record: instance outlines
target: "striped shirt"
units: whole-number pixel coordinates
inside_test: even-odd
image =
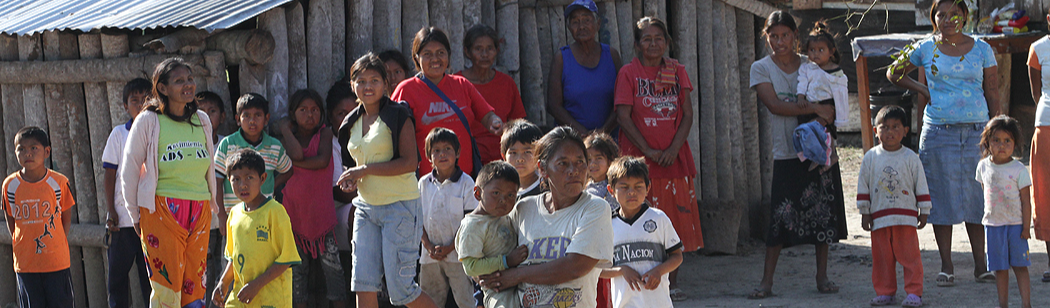
[[[274,185],[275,173],[288,173],[291,169],[292,163],[281,143],[275,138],[263,132],[262,139],[258,145],[252,145],[241,135],[243,131],[239,130],[222,139],[216,147],[214,162],[217,177],[222,179],[224,190],[223,200],[226,210],[241,202],[234,193],[230,182],[226,177],[226,160],[229,155],[243,149],[252,149],[258,152],[265,160],[267,177],[261,188],[261,193],[268,197],[272,196],[274,192]]]

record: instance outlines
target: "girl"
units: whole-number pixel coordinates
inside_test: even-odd
[[[350,203],[355,194],[342,191],[338,186],[338,180],[344,170],[341,156],[342,148],[338,143],[337,138],[332,138],[332,162],[331,167],[333,171],[332,189],[338,221],[334,231],[342,267],[344,271],[344,281],[351,281],[351,274],[349,270],[352,266],[350,236],[353,207]],[[327,123],[335,137],[338,133],[338,129],[344,119],[357,105],[356,97],[352,90],[350,82],[346,80],[338,80],[328,91],[326,97]],[[344,290],[349,293],[349,287]]]
[[[225,261],[223,256],[225,237],[225,230],[224,226],[225,218],[221,219],[218,212],[213,212],[208,248],[207,267],[208,281],[213,282],[218,280],[225,265]],[[196,97],[200,110],[205,112],[209,116],[213,129],[211,140],[216,146],[225,136],[218,133],[224,121],[226,116],[224,104],[222,99],[218,94],[208,91],[204,91],[197,94]],[[210,299],[211,295],[214,291],[214,283],[208,283],[208,294],[206,299]],[[207,300],[209,307],[216,307],[212,301]]]
[[[1035,120],[1035,131],[1032,138],[1030,162],[1033,186],[1031,199],[1033,206],[1033,211],[1035,238],[1045,242],[1050,241],[1050,185],[1050,142],[1050,94],[1050,51],[1050,35],[1038,40],[1031,45],[1028,60],[1031,94],[1037,105]],[[1050,270],[1042,273],[1042,282],[1050,282]],[[1050,245],[1048,245],[1048,255],[1050,255]],[[1050,22],[1050,13],[1046,18]]]
[[[978,164],[976,171],[976,180],[981,183],[984,195],[984,215],[982,220],[987,238],[987,269],[995,272],[999,303],[999,307],[1008,307],[1009,268],[1014,270],[1023,307],[1030,308],[1030,284],[1028,268],[1031,264],[1028,253],[1029,249],[1027,241],[1030,237],[1031,216],[1030,191],[1031,181],[1026,166],[1013,158],[1013,153],[1020,148],[1016,141],[1020,133],[1019,123],[1014,119],[1001,114],[989,121],[981,135],[980,146],[982,159]]]
[[[620,156],[620,148],[612,138],[607,134],[598,132],[590,135],[585,139],[588,155],[591,159],[588,170],[589,183],[585,191],[608,202],[613,212],[619,210],[619,205],[614,196],[608,189],[607,172],[611,162]]]
[[[120,167],[120,177],[124,203],[142,243],[149,268],[152,291],[150,307],[204,307],[206,260],[207,236],[203,236],[211,226],[212,212],[221,210],[220,205],[210,202],[215,188],[215,174],[211,155],[214,151],[214,145],[210,138],[213,129],[207,113],[199,110],[194,96],[196,88],[190,65],[179,58],[169,58],[156,66],[152,77],[153,90],[147,108],[137,116],[131,127]]]
[[[357,307],[366,308],[378,307],[377,293],[381,285],[380,279],[385,274],[391,304],[412,307],[437,307],[413,280],[420,251],[419,240],[422,236],[420,195],[415,174],[418,159],[414,125],[411,111],[402,105],[393,102],[385,94],[388,78],[383,62],[375,54],[369,53],[356,61],[351,68],[350,77],[359,105],[345,119],[339,130],[339,143],[346,150],[342,152],[344,164],[348,169],[340,176],[339,185],[345,191],[358,191],[358,196],[352,200],[355,207],[352,240],[358,247],[352,251],[353,261],[351,288],[356,294]]]
[[[324,129],[323,120],[324,109],[319,93],[309,89],[295,91],[291,97],[289,106],[290,116],[281,126],[282,134],[282,143],[293,162],[293,174],[283,189],[283,204],[288,212],[296,242],[303,264],[293,267],[293,301],[297,307],[305,307],[308,300],[307,282],[309,275],[310,262],[316,262],[322,259],[322,266],[327,288],[327,298],[338,308],[344,306],[346,298],[344,275],[333,233],[336,221],[331,185],[333,169],[330,167],[332,158],[332,131]]]
[[[803,47],[810,61],[801,65],[798,71],[797,104],[807,105],[811,102],[823,105],[832,105],[835,110],[834,122],[828,122],[812,114],[797,116],[800,124],[815,120],[821,123],[833,137],[829,146],[832,152],[825,168],[834,164],[838,161],[837,151],[835,151],[834,140],[837,136],[836,127],[847,124],[849,111],[847,78],[838,64],[840,57],[834,41],[834,36],[830,33],[826,22],[824,20],[816,22]],[[817,164],[813,163],[810,168],[815,168]]]
[[[409,65],[404,55],[398,50],[391,49],[383,52],[378,56],[384,63],[388,83],[386,93],[387,95],[391,95],[398,84],[412,74],[412,69]]]
[[[457,75],[465,77],[475,86],[478,91],[493,108],[496,115],[507,121],[524,118],[526,115],[518,88],[513,79],[508,75],[493,69],[494,64],[499,53],[498,40],[498,33],[492,28],[483,24],[479,24],[470,28],[466,33],[464,39],[464,53],[466,57],[472,64],[471,68],[455,73]],[[476,138],[483,163],[501,159],[500,155],[500,137],[491,133],[480,127],[472,127]]]

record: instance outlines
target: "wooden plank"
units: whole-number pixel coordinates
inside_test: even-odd
[[[497,6],[498,0],[481,0],[481,23],[494,27],[496,26],[497,22],[496,16]]]
[[[694,151],[694,160],[701,162],[699,171],[702,183],[700,194],[702,200],[714,202],[718,199],[719,186],[728,184],[721,184],[718,180],[718,162],[716,132],[716,111],[717,106],[715,88],[714,49],[712,43],[713,20],[712,1],[706,0],[697,0],[697,27],[698,57],[697,62],[699,66],[698,73],[698,86],[700,90],[700,96],[699,107],[695,112],[699,114],[699,121],[691,135],[699,136],[700,144],[698,151]]]
[[[544,94],[548,92],[549,83],[546,78],[550,77],[550,70],[554,53],[560,46],[554,46],[553,41],[554,37],[550,20],[551,13],[549,8],[536,7],[536,27],[538,35],[537,39],[540,50],[540,64],[537,68],[542,72],[543,79],[541,85]]]
[[[402,0],[401,23],[402,27],[401,42],[401,50],[408,58],[412,58],[412,43],[417,32],[423,28],[431,25],[430,8],[427,0]]]
[[[544,78],[541,67],[541,52],[539,42],[537,22],[537,9],[533,6],[522,5],[518,7],[520,24],[519,33],[521,42],[520,46],[520,53],[521,91],[524,105],[528,116],[528,120],[538,125],[545,126],[546,111],[543,82]]]
[[[690,93],[688,102],[680,102],[684,104],[689,103],[693,110],[692,118],[693,124],[690,128],[691,132],[698,125],[699,108],[698,104],[699,96],[697,44],[697,23],[693,20],[697,16],[695,0],[675,0],[670,3],[672,4],[671,19],[675,23],[671,27],[671,34],[674,39],[672,46],[674,56],[685,68],[690,82],[694,88]],[[693,155],[695,166],[701,166],[697,160],[699,152],[699,136],[690,134],[685,146],[689,147]],[[699,174],[694,179],[695,192],[700,192],[702,184]],[[630,41],[633,46],[633,33]],[[624,61],[630,61],[626,57]]]
[[[864,152],[874,146],[874,139],[870,108],[870,83],[868,75],[869,71],[867,64],[867,57],[862,55],[855,60],[858,91],[862,144]]]
[[[633,33],[636,21],[633,17],[631,2],[630,0],[624,1],[616,1],[616,11],[618,31],[620,39],[619,40],[620,44],[618,48],[622,61],[628,63],[634,58],[635,48]],[[695,15],[684,19],[693,20]],[[695,12],[695,2],[693,5]],[[690,27],[695,29],[695,25]],[[674,37],[677,39],[680,37]]]
[[[444,0],[452,5],[449,8],[450,17],[448,20],[448,28],[444,29],[449,38],[451,44],[450,61],[449,71],[454,72],[464,69],[465,57],[463,51],[463,41],[465,33],[464,12],[464,8],[465,4],[464,0]]]
[[[645,16],[644,11],[644,5],[643,0],[631,0],[632,21],[637,21],[641,19],[641,18]]]
[[[797,10],[806,10],[821,9],[823,6],[823,0],[792,0],[792,9]]]
[[[127,35],[123,34],[113,34],[101,33],[100,38],[102,50],[102,58],[107,59],[127,57],[129,50],[129,44]],[[106,82],[106,90],[109,104],[115,104],[122,108],[110,108],[110,122],[114,125],[125,123],[129,120],[129,116],[123,107],[122,97],[122,93],[125,82],[113,81],[115,82]]]
[[[221,52],[215,51],[206,51],[203,55],[205,66],[209,74],[204,77],[204,82],[209,90],[217,94],[226,102],[225,107],[225,113],[227,117],[223,125],[223,129],[227,131],[232,131],[236,130],[235,111],[235,103],[231,98],[230,89],[227,80],[227,75],[224,57]],[[276,111],[271,110],[271,118],[277,117]]]
[[[600,41],[610,46],[614,49],[620,49],[621,44],[620,39],[619,28],[617,16],[616,6],[614,2],[602,2],[597,4],[601,27],[600,28],[599,35]]]
[[[724,6],[724,12],[726,29],[725,38],[729,52],[723,52],[724,59],[723,64],[726,68],[726,90],[727,104],[724,104],[732,121],[728,121],[728,128],[731,156],[731,172],[733,180],[733,195],[734,205],[730,212],[729,218],[737,217],[733,223],[736,227],[732,232],[732,237],[725,240],[732,244],[721,248],[728,253],[735,253],[741,218],[745,216],[747,195],[751,193],[747,188],[748,184],[746,180],[743,143],[743,104],[741,92],[740,65],[738,53],[740,49],[737,40],[737,31],[736,9],[730,6]],[[742,84],[747,85],[749,81],[745,80]]]
[[[551,47],[551,57],[550,61],[553,61],[554,57],[560,57],[560,48],[570,44],[566,37],[571,37],[571,34],[567,29],[562,8],[556,7],[548,7],[546,10],[548,14],[548,20],[550,23]],[[549,64],[544,75],[545,76],[549,76]],[[544,10],[544,8],[538,8],[538,10]]]
[[[517,1],[513,0],[496,0],[496,4],[497,8],[496,13],[497,15],[495,27],[501,37],[500,44],[500,52],[498,56],[499,64],[505,69],[507,74],[511,75],[517,82],[519,79],[520,60],[519,56],[521,52],[519,45],[519,11]],[[519,89],[522,89],[520,82],[518,83]]]
[[[302,89],[308,88],[308,69],[305,22],[303,8],[299,2],[296,2],[286,10],[286,16],[288,36],[288,57],[289,66],[288,89],[289,93]]]
[[[268,31],[273,36],[275,41],[280,43],[275,45],[274,58],[265,65],[267,86],[265,94],[270,104],[270,124],[274,123],[287,114],[288,99],[290,94],[288,90],[289,58],[288,36],[286,14],[283,8],[277,7],[258,16],[258,26],[260,30]],[[232,102],[225,105],[234,105]]]
[[[333,51],[332,44],[332,33],[330,17],[331,1],[310,1],[306,23],[307,63],[308,83],[310,88],[321,93],[326,93],[328,89],[332,84],[331,79],[333,69],[332,64]]]
[[[759,0],[721,0],[726,4],[744,10],[753,14],[761,18],[766,18],[772,13],[778,10],[777,8],[771,5],[766,3]]]
[[[739,84],[741,98],[742,148],[742,157],[744,164],[744,172],[742,176],[746,183],[742,188],[747,200],[742,200],[747,210],[743,213],[741,221],[741,233],[739,238],[747,238],[759,233],[753,232],[749,225],[752,220],[752,213],[756,214],[761,213],[761,193],[755,193],[762,190],[759,152],[761,151],[759,139],[758,126],[759,126],[757,102],[757,94],[749,88],[750,78],[749,74],[751,65],[755,60],[755,36],[754,15],[742,10],[736,9],[736,21],[737,33]]]
[[[482,17],[483,3],[489,3],[490,5],[495,1],[489,0],[462,0],[462,14],[463,16],[462,21],[464,29],[470,29],[472,26],[483,23]],[[490,26],[493,24],[485,24]]]
[[[87,122],[90,135],[91,153],[95,182],[96,202],[99,221],[105,221],[107,214],[107,205],[114,201],[106,199],[104,180],[105,171],[102,165],[102,156],[109,134],[113,127],[110,116],[110,106],[104,83],[83,83],[85,101],[87,108]],[[78,38],[80,59],[96,59],[102,57],[101,39],[98,34],[80,34]],[[79,199],[83,202],[83,196]]]
[[[3,142],[4,146],[12,144],[16,132],[25,125],[25,112],[23,104],[23,89],[22,85],[7,84],[0,84],[0,100],[2,104],[4,112],[3,134]],[[19,60],[18,40],[16,36],[10,35],[0,35],[0,61],[15,61]],[[13,149],[9,151],[4,149],[4,154],[8,163],[1,171],[6,172],[3,174],[9,174],[20,168]],[[5,302],[4,294],[0,291],[0,304]],[[4,271],[2,264],[5,264],[0,261],[0,272]],[[3,277],[0,273],[0,279]],[[5,281],[0,280],[1,283]]]
[[[373,47],[376,52],[380,52],[393,49],[398,51],[401,47],[402,32],[402,2],[399,0],[373,2],[374,17],[372,38],[373,40]],[[352,63],[348,58],[347,63]],[[347,32],[352,34],[352,31]]]
[[[47,110],[44,99],[44,90],[42,84],[29,84],[23,86],[23,97],[25,116],[25,126],[34,126],[39,127],[48,131]],[[43,52],[41,44],[41,34],[37,34],[29,36],[18,36],[19,61],[43,61]]]
[[[347,0],[330,0],[331,4],[329,12],[329,19],[331,23],[332,47],[331,65],[332,66],[328,80],[332,83],[343,75],[348,69],[347,63],[352,64],[352,60],[348,60],[353,53],[349,52],[348,47],[348,34],[350,31],[350,26],[347,14]],[[371,39],[367,38],[364,41],[364,46],[371,50]],[[366,20],[367,27],[361,28],[355,28],[371,31],[371,22]],[[367,2],[371,4],[370,0],[356,0],[350,2],[354,3]],[[372,11],[370,8],[366,11],[371,15]],[[325,92],[320,93],[326,93],[331,84],[329,84]],[[357,46],[356,41],[354,46]]]
[[[1008,53],[1004,53],[1000,54],[995,54],[997,65],[997,69],[999,80],[998,94],[1001,114],[1010,115],[1011,103],[1011,88],[1012,54]]]
[[[732,126],[729,122],[735,122],[739,117],[734,115],[734,110],[740,112],[732,98],[733,93],[738,93],[736,88],[731,88],[730,81],[733,77],[732,72],[736,70],[735,54],[728,52],[716,52],[714,57],[715,79],[715,94],[719,97],[721,102],[715,106],[719,119],[733,119],[729,121],[716,121],[718,166],[719,200],[735,200],[732,143]],[[713,24],[712,41],[713,49],[719,51],[734,50],[729,42],[730,33],[735,44],[735,14],[731,20],[728,15],[726,5],[716,0],[712,5],[712,20]]]

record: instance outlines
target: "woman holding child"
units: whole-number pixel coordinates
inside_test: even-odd
[[[625,156],[644,156],[650,171],[652,183],[648,199],[653,206],[667,213],[682,241],[684,251],[694,251],[703,247],[703,242],[693,180],[696,173],[691,151],[686,142],[692,122],[693,112],[688,95],[693,89],[685,68],[678,61],[664,56],[671,41],[665,21],[652,17],[645,17],[638,21],[634,31],[635,45],[638,56],[622,68],[617,76],[615,103],[618,122],[621,126],[619,142]],[[684,300],[686,296],[677,286],[677,271],[670,273],[671,295],[675,300]]]
[[[610,264],[612,257],[612,230],[610,208],[605,201],[584,192],[588,170],[588,159],[585,145],[578,132],[567,126],[556,127],[536,143],[536,153],[542,177],[551,191],[519,200],[509,216],[518,234],[518,243],[528,247],[528,258],[517,267],[479,277],[482,287],[499,291],[517,286],[522,307],[550,306],[596,308],[597,287],[600,270],[595,267],[599,264]]]
[[[140,113],[132,124],[120,167],[120,177],[124,203],[136,230],[142,240],[150,273],[150,283],[152,287],[151,306],[204,307],[206,259],[209,232],[213,211],[220,211],[219,205],[211,202],[216,180],[212,159],[214,146],[210,137],[213,129],[208,114],[199,110],[195,98],[196,88],[189,64],[178,58],[170,58],[157,65],[152,76],[153,91],[146,110]]]
[[[930,98],[929,106],[924,108],[919,154],[928,181],[930,194],[933,204],[928,220],[933,227],[941,259],[941,269],[936,279],[937,285],[943,287],[955,285],[954,267],[952,263],[952,229],[954,224],[965,223],[975,264],[973,275],[978,282],[995,282],[995,275],[986,270],[985,253],[985,235],[982,223],[984,204],[981,184],[974,180],[974,173],[981,158],[979,144],[982,132],[990,115],[998,115],[1001,111],[999,107],[997,66],[993,51],[989,44],[961,33],[968,12],[965,1],[939,0],[933,3],[929,13],[935,30],[934,36],[917,43],[902,61],[895,63],[887,73],[887,78],[895,84]],[[906,75],[918,67],[923,67],[928,86],[924,85]]]
[[[838,165],[833,165],[826,171],[821,168],[809,170],[809,164],[799,160],[792,146],[793,131],[798,124],[796,116],[814,114],[830,121],[834,118],[834,109],[832,105],[796,104],[795,97],[798,81],[798,71],[802,63],[810,60],[797,53],[798,27],[792,16],[783,11],[776,11],[767,18],[763,32],[771,54],[752,64],[750,74],[750,86],[756,90],[759,101],[769,112],[773,148],[772,211],[766,237],[767,248],[763,276],[760,286],[748,298],[757,299],[772,296],[773,278],[780,253],[782,248],[803,244],[814,244],[817,262],[816,285],[820,293],[838,293],[838,286],[829,280],[826,273],[829,243],[834,243],[846,237],[846,226],[840,169]]]

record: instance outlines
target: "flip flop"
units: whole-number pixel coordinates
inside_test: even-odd
[[[748,299],[764,299],[764,298],[776,296],[771,290],[763,290],[758,288],[754,288],[752,293],[748,295]]]
[[[677,302],[684,301],[688,299],[688,297],[681,289],[677,288],[670,290],[669,294],[672,301]]]
[[[886,295],[879,295],[874,298],[870,301],[870,305],[873,306],[884,306],[893,304],[895,299],[894,296]]]
[[[940,272],[937,276],[936,281],[936,285],[939,287],[951,287],[955,285],[954,279],[954,275],[952,274],[948,274],[944,272]]]
[[[922,302],[921,297],[918,296],[914,294],[908,294],[904,301],[902,302],[901,306],[904,307],[918,307],[922,306]]]
[[[996,282],[996,278],[993,272],[986,272],[976,277],[975,280],[980,283],[987,283],[991,282],[992,283]]]
[[[1050,270],[1048,270],[1043,273],[1041,281],[1045,283],[1048,282],[1050,282]]]
[[[839,287],[833,282],[829,280],[822,284],[817,287],[819,293],[824,294],[834,294],[839,292]]]

